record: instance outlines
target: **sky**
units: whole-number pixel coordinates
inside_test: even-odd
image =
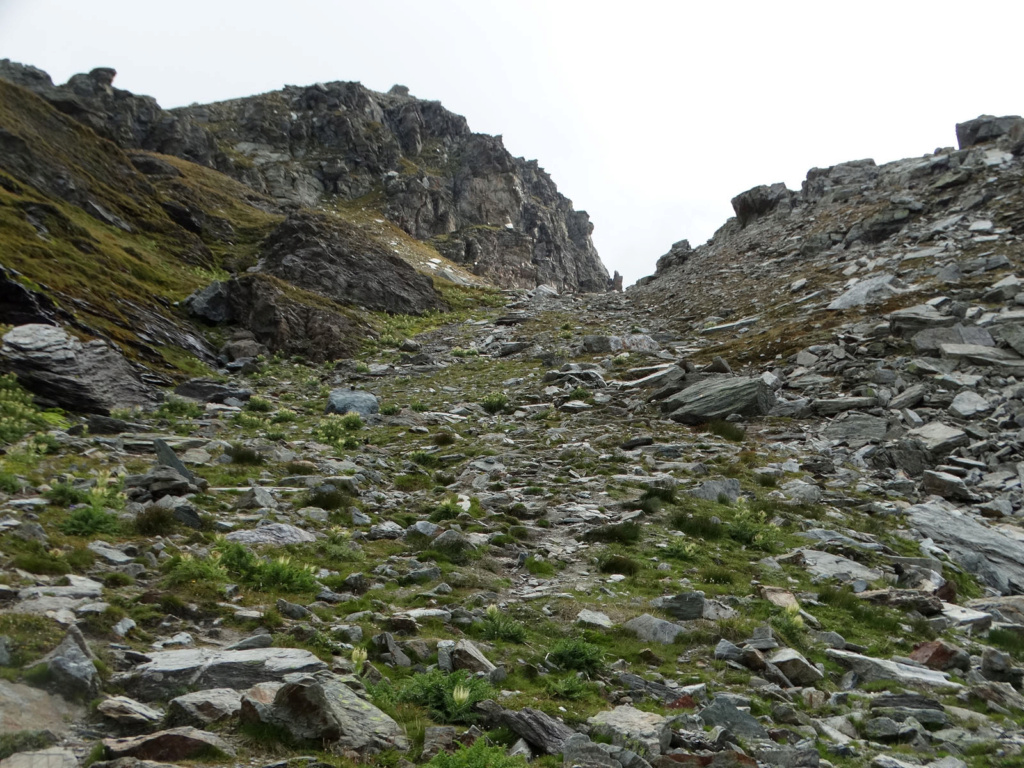
[[[955,124],[982,114],[1024,114],[1019,55],[1024,3],[1001,0],[975,5],[964,2],[901,0],[847,2],[634,0],[627,3],[567,0],[295,0],[285,3],[262,0],[174,0],[0,0],[0,56],[41,67],[57,82],[100,65],[117,68],[116,87],[156,97],[163,107],[209,102],[318,82],[349,79],[383,92],[397,82],[467,118],[473,131],[502,135],[511,153],[539,161],[576,208],[590,212],[594,241],[607,267],[623,274],[627,284],[654,271],[656,259],[680,239],[701,244],[732,215],[730,198],[750,187],[782,181],[797,190],[808,169],[871,156],[880,163],[955,145]]]

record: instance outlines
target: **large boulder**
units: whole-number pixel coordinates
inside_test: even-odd
[[[354,304],[373,310],[399,314],[417,314],[447,308],[431,281],[359,228],[339,218],[332,218],[307,211],[292,213],[270,236],[264,244],[259,266],[261,270],[309,291],[318,293],[342,304]]]
[[[338,414],[355,413],[362,417],[367,418],[379,412],[379,401],[372,393],[350,389],[335,389],[330,392],[325,410],[327,414]]]
[[[966,149],[977,144],[993,140],[1011,132],[1015,128],[1024,122],[1020,116],[1009,116],[997,117],[989,115],[982,115],[977,118],[956,125],[956,133],[959,149]]]
[[[342,749],[354,750],[364,754],[372,754],[391,749],[406,750],[410,746],[401,727],[391,718],[369,702],[361,698],[340,678],[330,673],[324,672],[317,674],[296,674],[286,676],[270,702],[267,695],[247,695],[243,697],[240,717],[243,722],[263,724],[285,729],[295,741],[320,744],[328,743]]]
[[[60,407],[71,411],[109,415],[111,409],[129,407],[152,407],[160,398],[153,388],[143,382],[130,364],[115,347],[102,340],[82,342],[57,325],[28,324],[15,327],[3,336],[3,344],[0,348],[0,370],[14,373],[20,382],[43,405]]]
[[[727,377],[708,379],[686,388],[665,400],[661,408],[669,414],[669,418],[687,424],[699,424],[737,414],[750,417],[766,415],[774,406],[776,401],[773,391],[760,377]]]
[[[594,733],[610,736],[615,744],[629,747],[648,756],[658,755],[668,750],[672,739],[672,731],[665,716],[650,712],[639,710],[629,705],[620,705],[611,710],[598,713],[587,720]]]
[[[784,203],[788,202],[793,193],[789,191],[784,183],[776,183],[769,186],[765,185],[757,186],[732,198],[731,203],[740,225],[745,227],[750,222],[774,210]]]
[[[948,502],[934,500],[913,506],[906,510],[906,516],[911,526],[947,551],[952,560],[975,575],[980,581],[1004,595],[1021,594],[1024,590],[1024,536],[1018,527],[989,525]]]

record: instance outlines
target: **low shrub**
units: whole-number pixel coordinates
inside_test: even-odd
[[[274,410],[274,403],[268,399],[259,396],[253,395],[245,405],[245,409],[251,412],[260,413],[269,413]]]
[[[626,545],[632,545],[640,541],[642,531],[640,525],[632,521],[621,523],[600,526],[585,533],[583,537],[584,541],[591,542],[615,543]]]
[[[566,638],[555,643],[548,655],[548,659],[562,669],[579,671],[589,675],[596,675],[604,667],[604,652],[600,647],[579,638]]]
[[[145,536],[152,536],[165,535],[175,530],[178,524],[172,510],[155,505],[151,505],[136,516],[133,523],[136,533]]]
[[[53,506],[66,507],[84,503],[89,499],[89,495],[88,491],[65,482],[60,482],[53,484],[50,490],[46,491],[43,495]]]
[[[116,534],[120,526],[117,517],[105,511],[98,501],[74,509],[60,524],[60,530],[67,535],[86,537],[101,534]]]
[[[426,708],[437,722],[469,724],[477,720],[477,715],[474,711],[474,704],[497,695],[494,689],[486,680],[475,676],[464,670],[448,674],[438,669],[425,673],[417,674],[405,680],[393,695],[396,701],[415,704]]]
[[[263,464],[265,460],[264,456],[257,450],[237,443],[233,443],[225,450],[225,454],[229,456],[234,464],[250,466],[258,466]]]
[[[506,747],[499,745],[489,747],[485,738],[478,738],[469,748],[461,745],[451,754],[441,751],[425,764],[429,768],[526,768],[528,764],[523,757],[506,755]]]
[[[491,393],[485,396],[481,399],[480,403],[484,410],[489,414],[495,415],[505,410],[509,402],[507,395],[500,393]]]
[[[624,555],[616,554],[604,554],[598,560],[598,568],[601,573],[631,576],[637,574],[642,568],[641,564],[632,558]]]
[[[481,627],[480,632],[483,637],[490,640],[500,640],[515,643],[524,643],[527,633],[525,625],[500,611],[497,606],[491,605],[487,610],[484,618],[480,623]]]
[[[708,423],[705,430],[731,442],[742,442],[746,437],[746,432],[744,428],[734,423],[723,420],[715,420]]]
[[[261,591],[278,591],[292,593],[313,593],[319,589],[315,576],[315,567],[294,563],[286,556],[266,560],[261,558],[238,542],[232,542],[225,545],[220,551],[220,563],[230,576],[234,577],[241,583]]]

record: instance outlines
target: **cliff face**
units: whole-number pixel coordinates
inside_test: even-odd
[[[566,291],[605,291],[609,277],[591,241],[592,226],[586,213],[575,209],[536,162],[510,156],[499,137],[471,133],[465,119],[444,109],[440,103],[413,98],[399,85],[386,94],[374,92],[357,83],[336,82],[305,87],[288,86],[280,91],[208,105],[163,111],[154,99],[113,88],[114,70],[103,68],[72,77],[65,85],[55,87],[46,72],[5,61],[0,63],[0,77],[40,94],[62,111],[124,148],[143,149],[181,157],[226,173],[280,204],[319,206],[355,200],[387,218],[415,238],[426,241],[446,257],[501,287],[532,287],[546,282]]]

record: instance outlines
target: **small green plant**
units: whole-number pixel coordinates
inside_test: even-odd
[[[727,524],[726,529],[729,537],[738,542],[755,549],[770,553],[776,550],[781,542],[781,533],[778,527],[767,521],[767,514],[763,511],[756,511],[748,507],[741,498],[738,502],[739,510]]]
[[[480,737],[469,748],[460,744],[456,751],[450,754],[443,751],[434,756],[430,761],[425,764],[428,768],[526,768],[529,764],[520,756],[511,757],[505,754],[506,748],[500,745],[489,746],[486,739]]]
[[[155,505],[151,505],[136,516],[133,522],[136,533],[145,536],[152,536],[165,535],[177,529],[177,521],[172,510]]]
[[[686,541],[680,538],[671,541],[662,551],[665,557],[680,560],[690,561],[695,559],[701,552],[701,548],[696,542],[690,541]]]
[[[164,568],[166,574],[165,581],[168,586],[187,586],[203,588],[218,585],[228,581],[228,574],[221,562],[219,553],[214,552],[209,558],[196,558],[187,552],[175,555],[168,560]]]
[[[435,445],[440,447],[449,446],[455,443],[457,439],[456,435],[452,432],[447,430],[440,430],[432,436],[432,441]]]
[[[245,409],[251,412],[258,413],[270,413],[274,408],[273,402],[268,399],[259,396],[253,395],[245,405]]]
[[[105,511],[100,504],[93,503],[75,508],[61,523],[60,530],[67,535],[86,537],[101,534],[114,535],[119,529],[119,522],[116,516]]]
[[[420,413],[430,411],[430,406],[422,401],[416,401],[412,403],[409,406],[412,411]]]
[[[461,358],[476,357],[480,355],[479,350],[472,348],[468,349],[455,347],[450,354],[457,358]]]
[[[259,557],[240,543],[232,542],[223,546],[220,550],[220,564],[229,574],[240,582],[261,591],[279,591],[291,593],[312,593],[319,589],[315,576],[315,566],[295,563],[287,556],[266,560]]]
[[[546,560],[540,559],[534,556],[530,556],[525,561],[524,566],[531,575],[545,577],[554,576],[556,572],[555,566],[550,562]]]
[[[225,454],[229,456],[234,464],[249,466],[259,466],[263,464],[265,460],[264,456],[257,450],[243,445],[239,443],[233,443],[225,450]]]
[[[446,499],[435,507],[429,516],[429,520],[436,523],[451,520],[457,519],[463,510],[456,497],[453,496]]]
[[[391,403],[381,405],[379,411],[381,415],[386,416],[392,416],[397,414],[401,411],[401,407],[399,405]]]
[[[408,455],[409,460],[421,466],[428,468],[432,468],[437,467],[440,463],[439,457],[435,454],[420,450],[421,451],[414,451]]]
[[[728,585],[736,582],[738,575],[734,570],[726,566],[716,565],[712,564],[699,569],[697,577],[698,581],[708,584]]]
[[[156,415],[165,418],[180,417],[197,418],[203,415],[203,409],[201,405],[193,400],[172,396],[168,396],[165,400],[156,410]]]
[[[575,701],[583,698],[589,693],[590,687],[587,683],[574,674],[559,677],[548,676],[545,681],[545,686],[550,694],[554,697],[566,700]]]
[[[487,413],[493,415],[497,414],[505,410],[509,402],[508,397],[503,393],[497,392],[486,395],[481,399],[480,404]]]
[[[480,622],[482,627],[481,632],[482,636],[490,640],[500,640],[515,643],[523,643],[526,638],[526,628],[522,623],[503,613],[494,605],[489,605],[486,611],[484,619]]]
[[[436,669],[429,672],[415,675],[404,682],[397,692],[397,701],[411,703],[427,708],[435,720],[442,723],[457,723],[470,724],[476,720],[477,716],[473,708],[476,703],[495,696],[495,692],[492,686],[482,678],[478,678],[463,670],[448,674]]]
[[[626,545],[636,544],[641,538],[641,526],[635,522],[629,521],[623,523],[600,526],[584,533],[583,540],[590,542],[616,543]]]
[[[297,418],[296,412],[290,409],[282,408],[274,413],[270,420],[272,424],[281,424],[294,422]]]
[[[342,426],[345,430],[350,432],[359,430],[363,428],[363,421],[361,416],[357,413],[346,413],[341,418],[341,422]]]
[[[345,492],[330,485],[325,485],[311,490],[302,497],[302,507],[314,507],[330,511],[343,509],[351,503],[351,497]]]
[[[725,527],[719,518],[703,512],[693,512],[680,511],[673,514],[670,520],[671,527],[693,537],[709,540],[721,539],[725,534]]]
[[[359,374],[369,374],[371,370],[368,364],[360,362],[355,365],[354,371]],[[381,344],[385,347],[386,345]],[[390,346],[394,346],[393,344]]]
[[[17,442],[27,435],[52,423],[56,426],[61,420],[54,414],[42,412],[34,403],[32,396],[18,384],[16,377],[12,372],[0,376],[0,443],[7,444]]]
[[[568,638],[557,641],[548,655],[549,660],[564,670],[573,670],[583,672],[588,675],[595,675],[604,667],[604,653],[601,648],[580,638]]]
[[[11,494],[16,494],[22,489],[23,484],[16,475],[4,471],[0,471],[0,492]]]
[[[68,507],[77,504],[85,503],[89,498],[89,494],[87,490],[78,488],[71,484],[66,482],[59,482],[52,485],[50,490],[46,491],[43,495],[51,504],[61,507]]]
[[[600,572],[608,574],[617,574],[631,576],[639,573],[642,568],[641,564],[634,559],[625,555],[615,554],[604,554],[598,560],[598,568]]]

